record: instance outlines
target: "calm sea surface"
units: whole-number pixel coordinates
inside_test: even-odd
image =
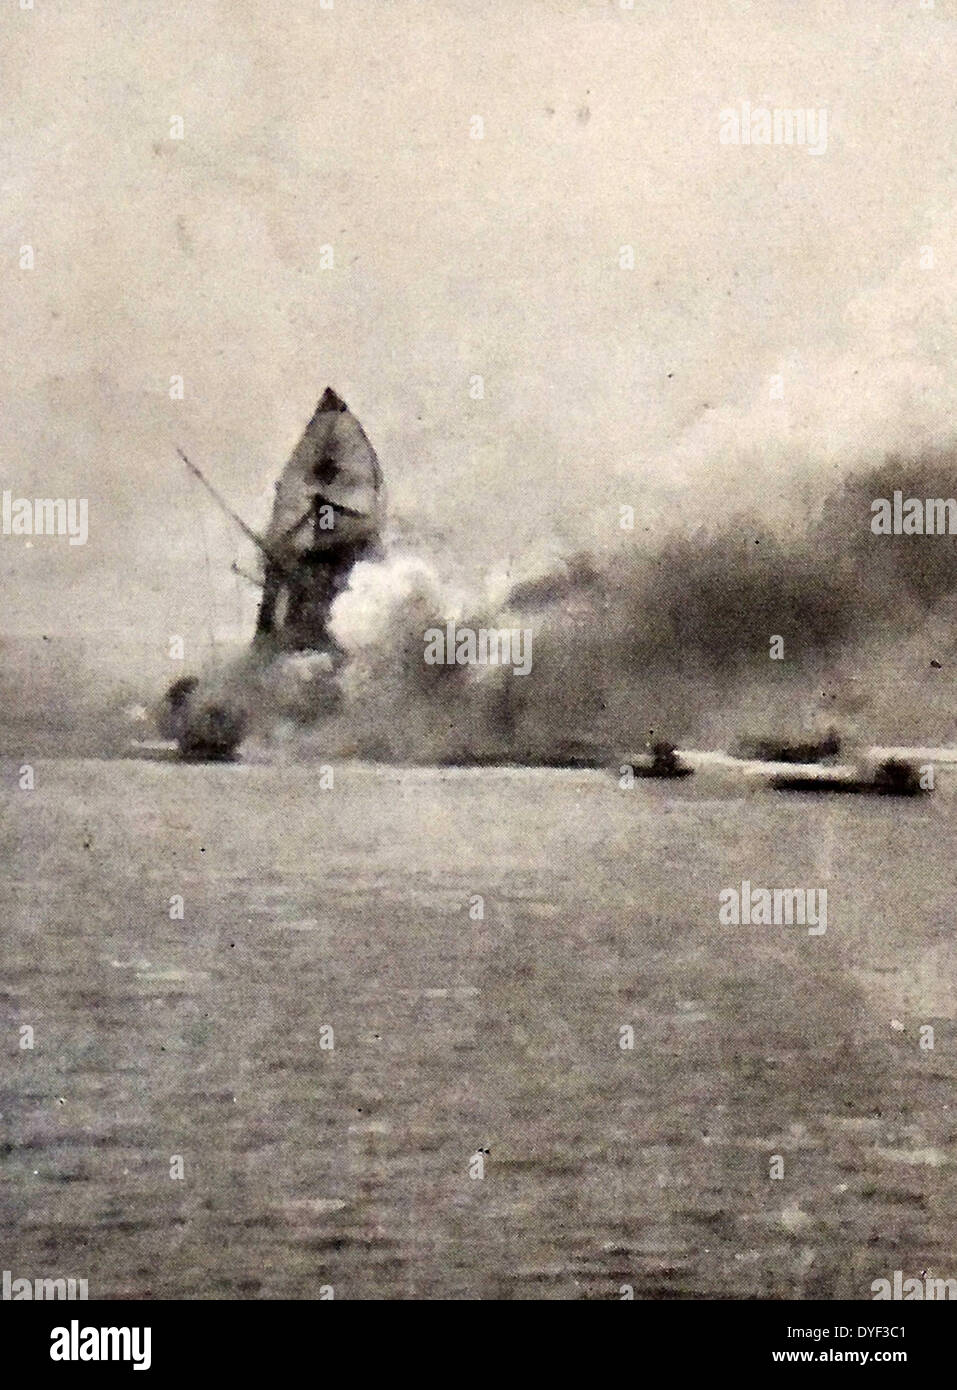
[[[925,802],[786,797],[700,776],[681,784],[638,784],[628,792],[600,772],[408,769],[339,764],[333,789],[321,791],[317,766],[37,762],[35,791],[19,791],[13,765],[1,768],[0,1265],[19,1275],[88,1277],[91,1297],[316,1297],[330,1283],[337,1297],[615,1297],[626,1282],[638,1296],[870,1297],[870,1281],[896,1271],[957,1276],[957,915],[956,802],[943,789]],[[746,879],[756,886],[828,888],[828,932],[816,938],[799,926],[721,926],[717,895]],[[922,1024],[934,1026],[934,1050],[918,1047]],[[184,920],[170,920],[170,897],[183,896]],[[784,1179],[768,1179],[773,1154],[784,1158]],[[634,1050],[619,1048],[621,1026],[634,1028]],[[484,899],[484,919],[469,918],[473,894]],[[19,1046],[24,1024],[35,1030],[33,1050]],[[184,1179],[170,1178],[172,1156],[182,1156]],[[468,1176],[483,1149],[485,1178]]]

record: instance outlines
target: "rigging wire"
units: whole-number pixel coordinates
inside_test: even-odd
[[[204,557],[204,564],[207,582],[206,597],[206,612],[209,648],[214,664],[218,664],[218,652],[216,642],[213,617],[212,590],[212,576],[210,555],[205,520],[202,505],[196,508],[199,519]]]

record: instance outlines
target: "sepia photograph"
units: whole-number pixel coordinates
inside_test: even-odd
[[[763,1361],[907,1362],[901,1304],[957,1299],[957,46],[953,0],[256,0],[5,0],[0,25],[2,212],[0,562],[0,1292],[5,1328],[47,1318],[38,1363],[118,1361],[141,1371],[183,1355],[162,1304],[276,1305],[412,1302],[608,1301],[637,1304],[648,1337],[672,1305],[724,1306],[738,1337],[760,1312],[770,1331]]]

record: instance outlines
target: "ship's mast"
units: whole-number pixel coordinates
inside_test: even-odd
[[[176,446],[177,452],[191,473],[203,486],[224,512],[242,531],[245,536],[252,541],[268,560],[275,560],[264,540],[244,522],[240,516],[228,505],[221,495],[205,477],[201,471],[188,457],[180,447]]]

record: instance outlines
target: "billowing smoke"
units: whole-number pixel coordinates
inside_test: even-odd
[[[656,736],[727,746],[743,733],[789,735],[820,733],[833,726],[846,737],[877,741],[953,741],[954,652],[957,635],[957,537],[876,535],[871,529],[873,500],[884,497],[953,498],[957,492],[957,453],[936,449],[911,458],[895,457],[845,477],[817,509],[806,508],[802,524],[782,527],[753,512],[725,518],[712,527],[671,531],[654,550],[625,547],[601,564],[581,555],[535,583],[517,586],[511,602],[533,608],[543,623],[536,676],[528,686],[526,708],[535,722],[549,721],[556,689],[580,736],[594,733],[613,746],[632,746]]]
[[[359,564],[332,611],[331,632],[347,656],[339,680],[343,707],[323,736],[337,746],[384,759],[441,762],[503,757],[509,754],[506,688],[511,678],[504,667],[425,662],[425,634],[451,623],[476,629],[496,625],[500,618],[489,594],[466,596],[445,583],[429,565],[412,555],[400,554],[380,564]]]
[[[331,631],[343,654],[335,666],[325,653],[285,655],[260,668],[251,657],[243,678],[256,692],[258,732],[270,738],[294,738],[303,750],[405,761],[559,760],[578,749],[626,751],[663,738],[728,747],[741,736],[808,735],[835,728],[845,737],[866,742],[952,741],[955,685],[951,662],[957,636],[957,537],[874,535],[870,505],[878,497],[950,498],[957,489],[957,455],[936,450],[910,459],[893,458],[848,476],[797,526],[782,527],[751,511],[690,530],[676,527],[656,545],[626,543],[603,557],[579,554],[514,584],[504,595],[499,584],[473,595],[456,591],[425,561],[408,552],[356,568],[333,610]],[[430,665],[424,661],[425,633],[453,622],[461,627],[532,630],[534,660],[527,676],[506,666]]]

